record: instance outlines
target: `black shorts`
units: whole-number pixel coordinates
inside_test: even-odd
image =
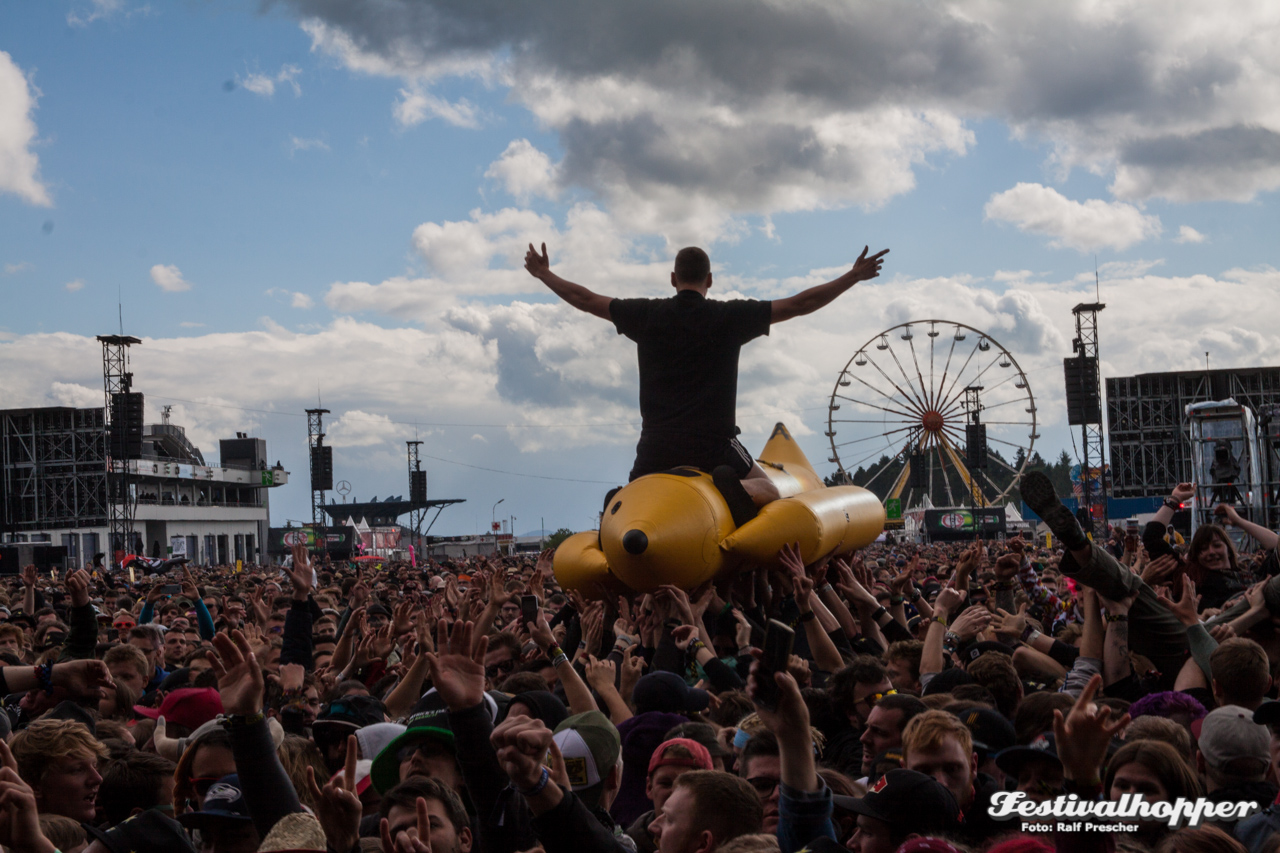
[[[634,480],[641,476],[673,469],[679,467],[692,467],[709,473],[721,465],[730,465],[740,478],[746,478],[755,463],[753,457],[736,438],[714,438],[706,439],[677,436],[650,437],[642,435],[637,447],[636,458],[628,480]]]

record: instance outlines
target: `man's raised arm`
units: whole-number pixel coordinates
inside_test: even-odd
[[[551,272],[545,242],[540,255],[531,243],[525,259],[525,268],[532,275],[540,280],[559,297],[575,308],[606,320],[611,320],[610,305],[612,298],[598,294],[580,285],[566,280]]]
[[[883,250],[868,258],[869,247],[864,247],[864,251],[859,257],[850,271],[831,281],[805,290],[788,298],[772,301],[771,323],[777,323],[796,317],[811,313],[828,304],[858,282],[878,277],[882,262],[881,258],[890,250]]]

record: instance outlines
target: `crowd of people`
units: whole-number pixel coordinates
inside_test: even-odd
[[[1276,535],[1223,508],[1221,520],[1242,530],[1258,546],[1246,556],[1221,526],[1202,526],[1185,546],[1169,539],[1166,525],[1189,485],[1180,486],[1146,529],[1085,538],[1044,482],[1028,474],[1022,492],[1055,537],[921,546],[889,542],[808,566],[788,547],[776,562],[690,591],[667,585],[643,596],[618,589],[563,590],[555,582],[551,554],[373,565],[329,561],[297,547],[288,567],[193,567],[136,580],[90,567],[59,576],[29,568],[0,588],[0,735],[0,844],[13,853],[291,850],[402,853],[735,853],[1109,850],[1280,851],[1280,702],[1275,701],[1280,615]],[[1195,826],[1146,815],[1119,832],[1075,831],[1060,818],[1025,818],[1001,804],[1121,801],[1138,793],[1148,802],[1257,803],[1256,809],[1219,809]],[[790,654],[777,658],[777,638],[791,637]]]

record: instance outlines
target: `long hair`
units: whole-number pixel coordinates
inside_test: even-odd
[[[1127,743],[1114,754],[1107,765],[1102,796],[1109,797],[1115,776],[1119,769],[1131,763],[1138,763],[1147,769],[1163,783],[1170,803],[1180,798],[1195,799],[1202,795],[1201,786],[1194,772],[1174,747],[1163,741],[1142,739]]]
[[[1185,561],[1186,573],[1197,585],[1202,582],[1208,570],[1200,565],[1199,558],[1215,538],[1221,539],[1227,548],[1230,571],[1239,573],[1240,569],[1237,552],[1230,538],[1222,527],[1213,524],[1198,527],[1189,544]]]

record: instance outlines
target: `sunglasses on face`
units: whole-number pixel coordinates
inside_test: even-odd
[[[112,624],[115,629],[122,630],[132,629],[135,625],[135,623],[125,622],[117,622]]]
[[[779,780],[771,777],[753,777],[746,780],[748,784],[758,793],[762,800],[766,800],[771,797],[779,784]]]
[[[891,689],[881,693],[869,694],[861,700],[859,704],[865,704],[869,709],[874,708],[876,704],[886,696],[893,695],[897,693],[896,689]]]
[[[489,666],[485,668],[486,677],[491,679],[499,675],[507,674],[513,671],[516,662],[513,658]]]

